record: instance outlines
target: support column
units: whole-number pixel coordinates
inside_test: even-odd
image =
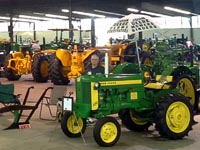
[[[35,22],[33,22],[33,39],[36,40],[36,33],[35,26]]]
[[[190,29],[190,39],[193,44],[194,41],[194,36],[192,22],[192,16],[189,17]]]
[[[93,17],[91,20],[91,46],[94,47],[96,46],[95,33],[95,22]]]
[[[8,27],[8,31],[11,44],[13,43],[13,27],[14,29],[13,24],[13,15],[11,13],[10,18],[10,25]]]
[[[74,37],[73,31],[72,18],[72,7],[71,0],[69,0],[69,41],[72,42],[73,42],[73,35]]]

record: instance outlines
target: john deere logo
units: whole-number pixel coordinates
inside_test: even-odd
[[[125,80],[123,81],[114,81],[100,82],[101,87],[102,86],[106,86],[119,85],[125,85],[138,84],[142,84],[142,80]]]

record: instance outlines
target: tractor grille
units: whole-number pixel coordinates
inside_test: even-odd
[[[76,87],[76,93],[77,101],[75,102],[79,103],[83,103],[82,102],[86,104],[90,104],[91,102],[91,83],[89,82],[77,82]]]

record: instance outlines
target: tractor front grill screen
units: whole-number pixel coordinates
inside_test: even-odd
[[[89,82],[77,82],[76,89],[76,95],[78,102],[81,102],[79,103],[84,102],[86,105],[86,103],[89,104],[91,103],[91,83]]]

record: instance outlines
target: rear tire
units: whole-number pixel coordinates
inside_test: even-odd
[[[61,62],[56,56],[56,54],[52,54],[49,67],[49,76],[52,82],[56,85],[67,85],[70,81],[67,76],[67,73],[66,76],[63,70],[63,66]]]
[[[182,75],[181,75],[174,80],[173,83],[173,87],[177,87],[179,89],[179,93],[183,95],[187,98],[189,99],[191,106],[192,104],[193,110],[195,107],[196,101],[198,101],[198,99],[196,97],[195,87],[193,79],[189,76],[185,74],[184,74]]]
[[[174,93],[172,93],[167,95],[161,99],[158,105],[158,107],[155,113],[156,117],[156,128],[161,136],[171,139],[179,139],[183,137],[188,135],[188,132],[192,129],[193,121],[194,123],[193,117],[193,113],[192,108],[187,98],[180,94]]]
[[[36,54],[34,57],[32,67],[32,75],[35,81],[38,82],[47,82],[49,78],[48,71],[49,58],[48,57],[50,56],[46,55],[45,55],[41,53],[40,54]]]
[[[139,119],[134,116],[134,111],[131,109],[124,109],[122,110],[118,113],[119,117],[122,121],[122,124],[128,129],[132,131],[140,132],[143,131],[148,128],[151,124],[145,121],[143,121]]]

